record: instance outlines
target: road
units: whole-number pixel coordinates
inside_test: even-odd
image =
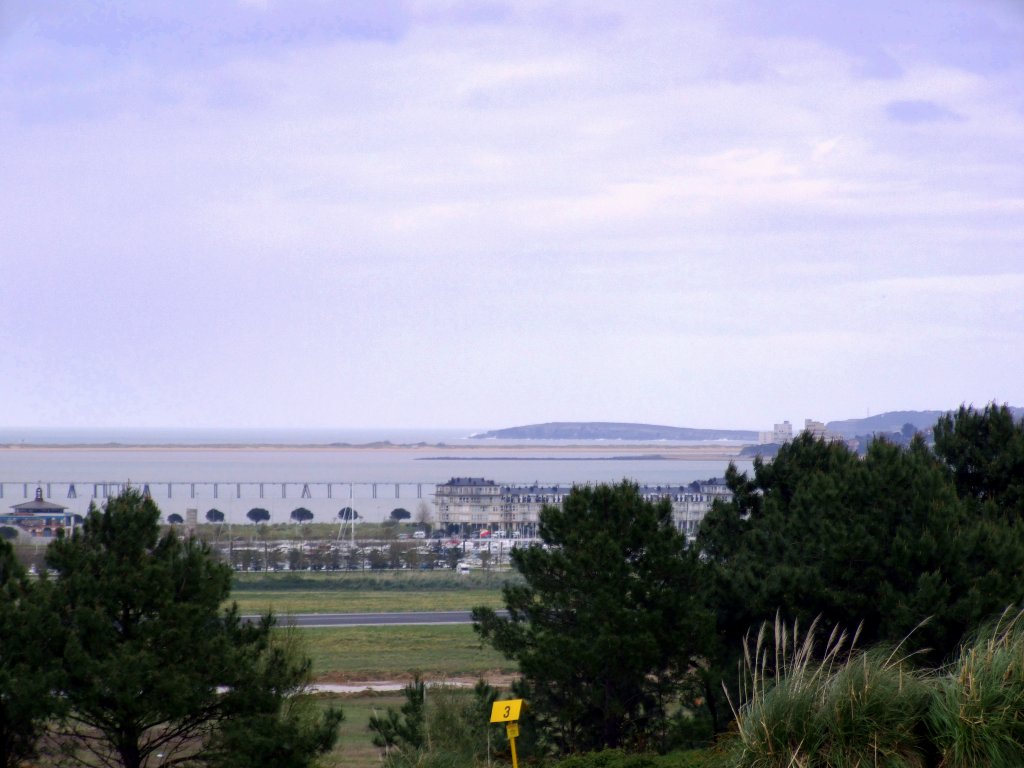
[[[296,626],[305,628],[398,625],[468,624],[472,621],[470,611],[437,611],[431,612],[352,613],[295,614],[288,616],[279,616],[280,624],[292,623]],[[245,620],[255,620],[256,616],[244,616]]]

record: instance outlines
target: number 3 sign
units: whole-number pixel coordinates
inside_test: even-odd
[[[512,700],[501,700],[493,702],[490,723],[518,721],[523,701],[522,699],[516,699]]]

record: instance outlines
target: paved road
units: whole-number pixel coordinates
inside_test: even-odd
[[[398,625],[465,624],[471,623],[471,613],[467,611],[438,611],[434,612],[354,613],[298,614],[278,617],[281,624],[292,622],[299,627],[333,627],[356,626]],[[246,616],[245,619],[255,619],[255,616]]]

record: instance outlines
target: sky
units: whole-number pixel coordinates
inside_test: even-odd
[[[66,3],[61,0],[0,0],[0,427],[498,428],[547,421],[624,421],[698,427],[769,429],[774,422],[855,418],[890,410],[944,409],[993,401],[1024,406],[1024,4],[1015,0],[580,2],[338,2],[291,0]]]

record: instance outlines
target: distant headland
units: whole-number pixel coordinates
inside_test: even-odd
[[[752,443],[765,442],[761,439],[762,433],[752,430],[690,428],[638,423],[606,422],[547,422],[492,430],[471,435],[471,439],[538,440],[601,440],[654,441],[659,440],[708,442],[713,441],[730,441]],[[891,411],[864,418],[832,421],[822,425],[828,434],[848,439],[867,434],[899,432],[908,423],[916,430],[929,431],[946,411],[926,410],[922,411]],[[1024,417],[1024,408],[1009,406],[1016,420]]]
[[[493,430],[472,435],[472,439],[530,439],[553,440],[650,440],[702,441],[729,440],[744,442],[758,441],[758,432],[749,430],[704,429],[633,423],[607,422],[550,422]]]

